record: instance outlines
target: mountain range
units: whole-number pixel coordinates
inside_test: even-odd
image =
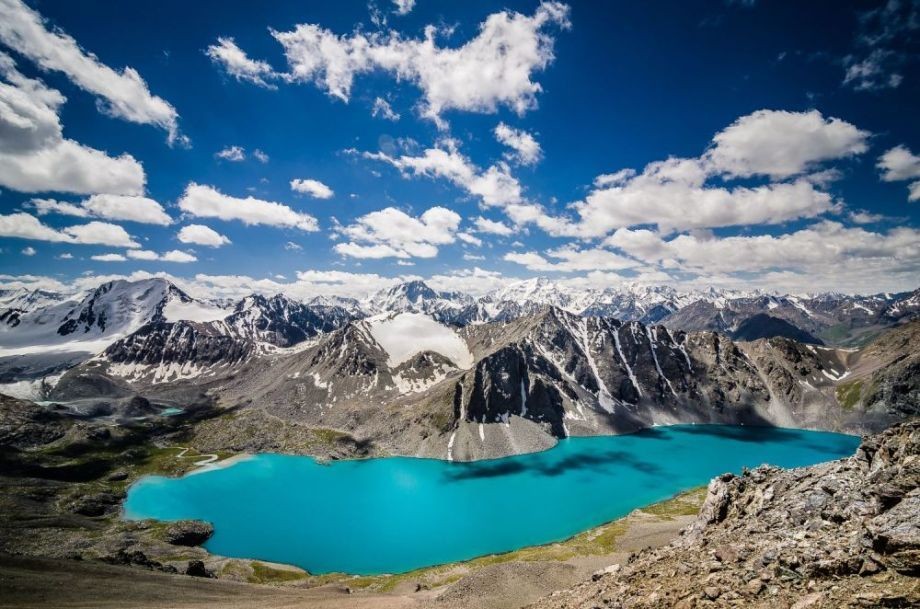
[[[236,303],[196,299],[165,279],[109,282],[85,293],[65,295],[43,290],[0,290],[0,357],[43,352],[95,352],[151,323],[205,323],[225,321],[213,331],[276,346],[290,346],[349,321],[382,313],[423,313],[440,322],[457,326],[512,320],[552,306],[583,317],[610,317],[625,321],[661,323],[674,330],[714,330],[740,340],[781,336],[818,344],[853,347],[866,342],[883,329],[916,316],[920,310],[920,292],[859,296],[831,293],[808,296],[755,294],[713,289],[681,292],[671,287],[630,284],[602,289],[577,288],[540,278],[515,283],[476,298],[461,292],[437,292],[420,280],[399,284],[361,299],[321,295],[302,303],[279,293],[270,297],[254,294]]]
[[[372,437],[375,451],[466,460],[544,449],[566,436],[621,433],[657,425],[692,422],[762,424],[861,431],[878,428],[916,412],[918,353],[917,293],[862,297],[828,294],[810,297],[735,294],[713,290],[688,294],[671,289],[634,286],[603,290],[575,290],[541,279],[529,280],[480,297],[434,290],[422,282],[409,282],[383,290],[362,301],[325,297],[302,302],[280,295],[246,297],[233,305],[197,300],[164,279],[113,281],[72,299],[50,294],[4,294],[0,335],[1,392],[67,403],[77,410],[118,418],[137,416],[136,398],[151,402],[148,414],[205,403],[235,414],[217,424],[208,420],[197,428],[200,444],[242,450],[304,450],[318,429],[335,431],[349,451]],[[823,346],[821,340],[841,326],[875,340],[857,350]]]

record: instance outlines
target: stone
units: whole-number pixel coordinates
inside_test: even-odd
[[[201,545],[213,535],[214,530],[212,525],[206,522],[193,520],[182,520],[170,524],[164,532],[164,541],[172,545],[189,546],[197,546]]]
[[[214,574],[208,570],[206,568],[203,561],[199,560],[189,560],[185,573],[187,575],[196,577],[213,578]]]
[[[124,497],[124,493],[115,493],[103,492],[83,496],[79,498],[70,505],[70,511],[77,514],[93,517],[98,517],[117,510],[121,501]]]
[[[815,592],[806,595],[792,605],[791,609],[806,609],[817,606],[823,598],[823,594],[819,592]]]

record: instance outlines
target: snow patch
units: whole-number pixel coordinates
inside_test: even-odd
[[[520,390],[522,405],[521,413],[520,416],[522,417],[526,416],[527,412],[527,400],[526,389],[525,384],[523,379],[521,379],[520,384]]]
[[[632,370],[623,353],[621,346],[619,335],[619,328],[615,328],[613,333],[616,349],[619,356],[633,385],[637,392],[640,398],[642,395],[642,391]]]
[[[656,343],[657,333],[653,334],[650,328],[646,325],[646,333],[649,341],[650,349],[658,375],[664,380],[674,397],[678,397],[671,383],[664,374],[661,368],[658,360],[656,351],[657,345]]]
[[[167,322],[185,321],[200,322],[207,322],[219,320],[224,318],[230,313],[223,309],[211,306],[201,302],[196,301],[188,302],[183,302],[177,299],[171,299],[161,311]]]
[[[473,366],[474,360],[464,340],[452,329],[439,323],[427,315],[416,313],[404,313],[393,316],[378,316],[367,320],[370,332],[376,343],[388,353],[388,365],[393,368],[410,359],[416,354],[426,351],[436,352],[447,358],[461,369],[467,369]]]
[[[12,397],[25,400],[36,401],[44,399],[44,392],[53,388],[64,374],[49,375],[41,379],[26,380],[10,383],[0,384],[0,393]]]
[[[448,442],[447,449],[447,461],[453,461],[453,447],[457,431],[455,430],[451,435]]]

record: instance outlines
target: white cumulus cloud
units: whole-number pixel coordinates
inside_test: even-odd
[[[86,224],[64,227],[59,230],[44,224],[36,217],[27,213],[20,212],[7,215],[0,215],[0,236],[41,241],[58,242],[77,244],[89,244],[136,248],[140,245],[120,226],[110,223],[95,221]]]
[[[920,201],[920,156],[915,155],[906,147],[902,145],[887,150],[878,160],[877,166],[882,172],[882,180],[889,182],[913,180],[909,186],[909,201]]]
[[[639,263],[602,248],[594,248],[580,249],[574,246],[568,245],[547,251],[545,256],[535,252],[516,253],[512,252],[505,255],[504,260],[523,265],[529,270],[542,272],[551,271],[567,272],[593,270],[621,270],[636,267]]]
[[[800,174],[823,162],[861,154],[867,150],[867,140],[870,134],[841,119],[824,117],[819,111],[799,112],[761,110],[740,118],[713,137],[713,146],[705,156],[713,172],[736,177],[764,175],[777,180]]]
[[[47,192],[69,192],[79,194],[107,193],[133,195],[142,195],[146,179],[142,165],[128,154],[115,157],[65,138],[58,113],[66,98],[57,91],[46,86],[42,81],[26,77],[17,70],[11,57],[0,51],[0,185],[17,191],[30,193]]]
[[[201,245],[211,247],[220,247],[231,243],[230,239],[207,226],[198,224],[191,224],[181,228],[177,235],[178,240],[183,243]]]
[[[537,163],[543,154],[540,145],[532,135],[526,131],[510,127],[504,123],[499,123],[494,130],[494,135],[499,142],[512,149],[513,152],[509,153],[509,158],[523,165],[532,165]]]
[[[357,258],[386,258],[390,257],[403,258],[432,258],[438,254],[438,246],[453,243],[457,238],[457,230],[461,221],[459,214],[443,207],[432,207],[418,217],[414,217],[394,207],[389,207],[360,216],[354,223],[339,229],[340,234],[350,240],[334,247],[335,251],[342,255]]]
[[[411,12],[415,6],[417,0],[391,0],[395,6],[394,13],[401,15],[405,15]]]
[[[178,127],[178,114],[174,107],[163,99],[151,94],[145,81],[134,68],[126,67],[119,72],[102,63],[94,54],[84,51],[74,39],[57,28],[48,28],[42,16],[20,0],[0,0],[0,41],[32,61],[42,70],[61,72],[78,87],[100,98],[100,107],[108,114],[134,123],[155,125],[168,131],[170,142],[183,140]]]
[[[240,81],[246,81],[270,89],[277,87],[270,81],[278,77],[270,65],[264,61],[251,59],[243,50],[239,48],[231,37],[219,37],[217,44],[209,46],[205,52],[212,61],[220,66],[231,76]]]
[[[233,162],[240,162],[246,160],[245,151],[241,146],[231,145],[215,153],[215,158]]]
[[[328,199],[334,197],[334,191],[327,185],[315,179],[294,179],[290,181],[290,186],[293,191],[309,195],[314,198],[321,199]]]
[[[364,152],[363,157],[388,163],[407,176],[420,176],[445,179],[464,190],[468,193],[481,199],[484,204],[490,206],[505,206],[523,202],[522,186],[511,173],[507,164],[501,162],[491,166],[485,170],[481,170],[457,149],[456,143],[451,140],[445,140],[440,147],[426,149],[419,155],[407,155],[395,156],[382,152]]]
[[[423,39],[407,39],[396,32],[367,34],[359,30],[349,35],[338,35],[316,24],[300,24],[290,31],[272,31],[272,35],[283,46],[289,71],[281,76],[285,81],[313,83],[338,99],[349,101],[355,76],[376,71],[389,73],[399,80],[415,83],[423,92],[422,114],[443,127],[442,113],[447,110],[494,112],[503,105],[520,114],[535,107],[541,86],[532,80],[534,73],[544,70],[553,59],[553,37],[547,32],[548,26],[568,27],[568,6],[558,2],[544,1],[531,16],[505,10],[489,15],[481,25],[475,37],[458,47],[441,47],[437,40],[439,28],[428,25]],[[233,77],[261,84],[271,68],[248,58],[230,39],[222,38],[208,51]]]
[[[499,221],[494,221],[481,216],[474,219],[474,224],[477,231],[482,233],[493,234],[501,236],[509,236],[515,232],[511,227],[504,223]]]
[[[213,187],[192,182],[187,187],[178,204],[181,210],[194,217],[219,219],[229,221],[240,221],[247,225],[264,225],[294,228],[304,231],[311,232],[319,230],[316,218],[308,214],[297,212],[283,204],[251,197],[241,198],[225,195]]]
[[[392,121],[397,121],[400,119],[400,115],[394,111],[390,103],[386,100],[380,97],[376,97],[372,107],[372,116],[381,118]]]
[[[158,202],[147,197],[135,196],[101,194],[93,196],[77,204],[49,199],[33,199],[25,205],[34,209],[38,215],[56,214],[80,217],[93,217],[111,220],[130,221],[147,224],[153,224],[166,226],[172,223],[172,219]]]

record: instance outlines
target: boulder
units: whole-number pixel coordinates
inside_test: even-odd
[[[213,535],[214,530],[212,525],[204,521],[190,520],[182,520],[170,524],[164,532],[164,539],[168,544],[183,546],[198,546],[202,544]]]

